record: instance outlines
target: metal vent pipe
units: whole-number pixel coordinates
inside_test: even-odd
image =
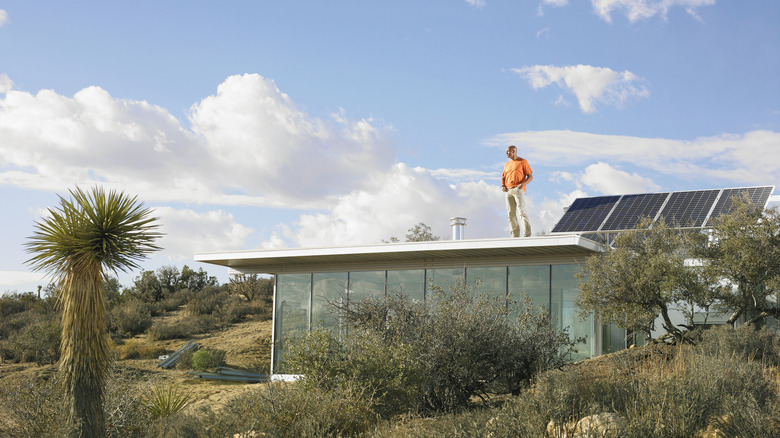
[[[452,229],[452,240],[464,240],[464,234],[466,223],[466,218],[460,217],[454,217],[450,219],[450,225]]]

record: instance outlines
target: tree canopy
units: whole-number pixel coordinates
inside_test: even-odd
[[[650,334],[656,318],[660,316],[663,328],[667,333],[679,338],[685,330],[693,328],[693,318],[696,311],[708,316],[711,309],[730,313],[729,323],[735,323],[741,315],[750,323],[761,321],[769,316],[780,317],[780,215],[775,208],[761,211],[746,199],[734,198],[732,212],[714,219],[710,230],[693,230],[667,224],[663,219],[656,221],[645,219],[635,229],[620,233],[606,253],[589,257],[578,279],[581,292],[577,303],[583,313],[592,313],[600,320],[632,331]],[[685,324],[675,325],[670,316],[670,309],[680,310],[685,318]]]

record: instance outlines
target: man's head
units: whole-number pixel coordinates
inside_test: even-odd
[[[507,149],[506,154],[509,159],[514,160],[517,158],[517,150],[516,146],[512,145],[510,145]]]

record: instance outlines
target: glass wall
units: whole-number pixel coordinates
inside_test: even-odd
[[[400,294],[415,300],[424,300],[425,290],[425,269],[418,269],[416,270],[399,270],[387,271],[387,292],[390,294]]]
[[[336,310],[336,306],[342,306],[347,304],[347,272],[336,272],[334,273],[314,273],[312,283],[311,328],[317,328],[319,324],[326,329],[334,330],[341,333],[342,329]]]
[[[277,369],[281,359],[281,353],[285,351],[284,345],[285,339],[292,339],[304,335],[310,325],[309,314],[311,291],[311,274],[286,274],[277,276],[276,281],[276,290],[274,324],[275,347],[273,353],[273,369]]]
[[[553,319],[557,322],[559,328],[569,327],[569,337],[583,341],[577,344],[574,359],[583,359],[591,357],[595,352],[592,348],[594,341],[595,328],[592,316],[584,318],[580,317],[574,302],[579,292],[577,280],[575,276],[581,267],[577,264],[569,264],[567,265],[551,265],[551,275],[550,290],[551,304],[550,308]]]
[[[438,288],[445,292],[449,290],[449,288],[464,280],[465,270],[464,268],[435,268],[435,269],[426,269],[426,278],[428,283],[426,286],[426,294],[425,299],[431,299],[435,295],[434,291]]]
[[[521,301],[523,296],[528,297],[532,306],[537,307],[541,306],[550,307],[550,265],[541,265],[537,266],[509,266],[509,299],[517,301]]]
[[[274,370],[275,374],[283,371],[277,368],[284,350],[284,338],[299,335],[319,325],[343,335],[345,330],[333,308],[333,304],[344,305],[370,297],[401,293],[415,300],[430,300],[433,296],[430,288],[435,285],[445,290],[464,279],[478,291],[495,296],[505,296],[511,300],[519,300],[523,294],[527,296],[535,307],[542,306],[548,308],[553,319],[559,328],[567,327],[572,338],[581,338],[574,359],[580,359],[625,348],[625,331],[610,327],[596,326],[592,316],[583,319],[573,304],[579,292],[576,274],[582,266],[578,264],[561,264],[563,265],[504,266],[376,271],[337,272],[305,274],[280,274],[276,276]]]
[[[386,271],[367,271],[363,272],[349,272],[349,302],[357,302],[370,297],[379,297],[385,295],[385,283]]]

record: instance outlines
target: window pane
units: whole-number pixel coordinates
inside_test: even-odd
[[[316,329],[321,324],[322,328],[333,330],[339,334],[342,327],[339,322],[336,307],[347,303],[347,272],[337,272],[335,273],[317,273],[313,274],[312,317],[312,329]]]
[[[389,294],[399,294],[409,297],[410,299],[422,301],[424,298],[425,272],[422,268],[417,270],[400,270],[387,272],[387,290]]]
[[[309,303],[311,291],[311,274],[279,274],[276,278],[275,319],[274,344],[274,355],[273,372],[280,373],[292,371],[278,369],[286,349],[285,344],[285,339],[299,337],[305,334],[309,326]]]
[[[385,277],[385,271],[368,271],[366,272],[350,272],[349,278],[350,286],[350,293],[349,297],[350,303],[357,302],[369,297],[380,297],[384,295]]]
[[[467,268],[466,273],[468,284],[473,287],[475,291],[492,296],[505,298],[507,291],[507,269],[504,265],[500,267],[487,267]]]
[[[550,304],[550,265],[541,265],[539,266],[509,266],[509,278],[508,282],[510,299],[519,301],[523,294],[530,299],[534,307],[544,306],[549,308]]]
[[[445,293],[449,292],[450,287],[454,286],[459,282],[463,280],[464,274],[464,268],[440,268],[436,269],[427,269],[427,277],[428,283],[426,286],[426,300],[433,298],[433,291],[435,287],[441,288]]]
[[[560,328],[569,327],[569,333],[572,338],[584,338],[585,342],[576,344],[577,350],[573,356],[575,360],[583,359],[591,357],[594,331],[594,324],[592,316],[582,319],[578,314],[574,302],[579,293],[578,284],[575,274],[582,268],[578,263],[569,265],[551,265],[552,274],[551,289],[552,315]]]

